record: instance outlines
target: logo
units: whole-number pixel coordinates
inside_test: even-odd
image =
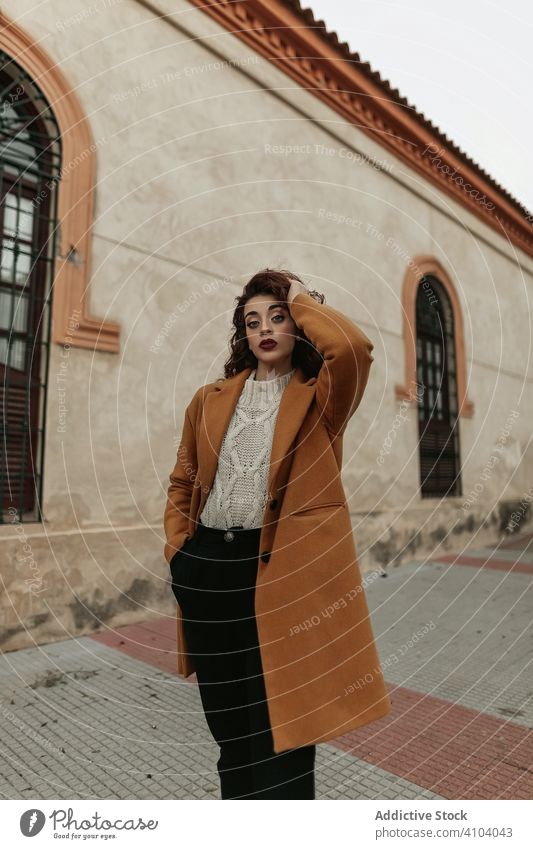
[[[24,836],[31,837],[40,833],[45,823],[46,819],[44,813],[38,809],[29,809],[23,813],[20,819],[20,830]]]

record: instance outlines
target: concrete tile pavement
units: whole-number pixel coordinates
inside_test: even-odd
[[[532,535],[489,549],[479,549],[401,566],[368,583],[367,592],[382,664],[394,707],[391,715],[317,748],[317,799],[533,798],[533,636],[531,626],[533,571]],[[219,794],[215,765],[218,749],[207,729],[197,686],[175,676],[175,618],[166,617],[112,631],[5,654],[0,658],[0,718],[5,766],[0,777],[1,798],[106,798],[217,799]]]

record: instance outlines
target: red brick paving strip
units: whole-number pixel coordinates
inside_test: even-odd
[[[533,799],[533,730],[451,702],[402,687],[389,686],[393,710],[388,716],[347,734],[335,741],[334,745],[384,770],[449,799]]]
[[[328,743],[384,770],[449,799],[533,799],[533,731],[517,724],[403,687],[389,685],[393,710],[387,716]],[[103,631],[91,636],[96,640],[172,675],[176,673],[176,623],[174,617],[165,617],[111,631]],[[196,677],[191,676],[186,683],[195,683]]]
[[[118,649],[134,659],[141,660],[155,667],[172,675],[176,674],[177,657],[176,652],[176,617],[162,617],[154,620],[149,620],[142,623],[124,626],[114,630],[104,630],[92,635],[92,638],[112,648]],[[192,676],[185,681],[195,683],[197,676]]]

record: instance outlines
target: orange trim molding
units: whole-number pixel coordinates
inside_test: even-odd
[[[52,342],[71,346],[111,352],[119,352],[120,323],[100,320],[90,314],[90,273],[95,175],[96,171],[95,145],[90,127],[77,96],[60,71],[56,62],[20,27],[0,12],[0,47],[25,69],[41,89],[56,117],[62,137],[62,154],[61,179],[58,184],[58,217],[59,221],[58,246],[53,281]]]
[[[431,130],[429,123],[412,108],[402,104],[396,90],[390,92],[377,73],[364,69],[369,64],[355,61],[346,44],[340,44],[335,33],[326,33],[322,22],[316,22],[310,9],[300,9],[294,0],[214,0],[189,0],[194,5],[279,68],[386,149],[497,231],[499,235],[517,245],[529,255],[533,256],[533,218],[500,187],[458,149],[453,150],[440,133]],[[151,4],[139,0],[149,9]]]
[[[395,385],[396,398],[400,400],[415,401],[417,376],[416,363],[416,300],[418,288],[421,278],[427,274],[432,274],[441,282],[451,300],[454,318],[458,415],[469,419],[474,413],[474,404],[467,396],[467,375],[463,323],[461,306],[454,284],[445,269],[433,256],[422,256],[414,257],[407,270],[402,288],[403,335],[404,343],[405,385]]]

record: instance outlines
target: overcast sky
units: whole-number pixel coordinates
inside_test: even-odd
[[[405,97],[513,196],[533,212],[533,4],[528,0],[508,0],[498,3],[487,0],[447,0],[446,4],[433,0],[301,0],[301,6],[312,8],[316,19],[324,20],[328,29],[336,31],[341,41],[346,41],[355,52]]]

